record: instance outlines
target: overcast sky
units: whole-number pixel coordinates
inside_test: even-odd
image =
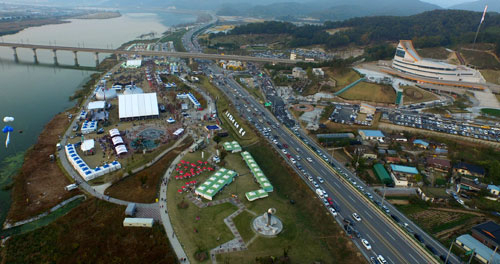
[[[438,5],[442,7],[448,7],[453,5],[462,3],[467,2],[472,2],[475,0],[421,0],[421,1],[430,3]]]

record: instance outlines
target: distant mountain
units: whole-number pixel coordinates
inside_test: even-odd
[[[459,9],[464,10],[477,11],[482,12],[484,9],[485,5],[488,5],[488,12],[491,11],[496,12],[500,12],[500,1],[498,0],[479,0],[477,1],[464,3],[456,5],[449,7],[449,9]]]
[[[240,4],[229,4],[218,10],[218,15],[231,15],[235,10],[239,15],[243,14],[256,17],[267,18],[291,17],[298,18],[310,17],[322,20],[342,20],[354,17],[384,15],[411,15],[423,12],[442,8],[439,6],[417,0],[377,0],[375,5],[373,0],[347,0],[327,1],[321,0],[303,3],[293,2],[288,2],[274,3],[265,5],[243,6]]]

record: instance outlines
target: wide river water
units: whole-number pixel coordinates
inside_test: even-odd
[[[12,126],[15,130],[11,135],[11,143],[6,150],[4,143],[7,135],[0,133],[0,225],[4,221],[10,205],[10,191],[5,189],[12,181],[12,176],[22,163],[24,152],[36,142],[38,136],[43,128],[54,115],[74,105],[68,98],[88,80],[93,71],[81,69],[72,69],[54,66],[52,51],[37,50],[39,64],[35,66],[32,51],[27,49],[17,49],[20,63],[15,63],[12,49],[0,47],[0,120],[2,129],[6,125]],[[28,28],[16,34],[0,37],[0,41],[7,42],[76,46],[103,48],[117,48],[123,43],[133,40],[142,34],[153,32],[160,34],[167,30],[169,26],[196,21],[196,16],[185,14],[161,13],[156,14],[148,13],[122,13],[121,17],[102,20],[85,20],[73,19],[68,23]],[[95,61],[93,53],[77,53],[80,66],[95,66]],[[61,51],[57,53],[59,65],[74,65],[73,53]],[[16,121],[6,124],[1,122],[4,116],[14,116]],[[105,57],[100,55],[101,60]]]

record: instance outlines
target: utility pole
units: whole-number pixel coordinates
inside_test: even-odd
[[[468,264],[470,264],[475,252],[475,249],[473,249],[471,255],[471,257],[469,259]]]
[[[448,251],[446,258],[444,262],[446,264],[450,255],[452,247],[454,243],[453,240]]]
[[[495,248],[494,252],[492,253],[489,259],[488,263],[492,263],[492,260],[498,249],[498,244]]]
[[[382,200],[381,204],[381,208],[383,206],[385,198],[386,192],[386,187],[384,183],[384,191]]]

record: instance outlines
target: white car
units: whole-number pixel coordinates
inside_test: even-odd
[[[360,220],[361,222],[361,220],[360,216],[356,213],[353,213],[352,215],[355,220],[359,222]]]
[[[311,158],[309,157],[305,159],[307,160],[307,161],[311,163],[313,162]]]
[[[320,183],[324,183],[324,182],[323,178],[318,176],[317,178]]]
[[[310,176],[309,175],[308,179],[311,183],[313,180],[314,179]]]
[[[289,153],[285,150],[287,149],[282,149],[282,151],[284,154],[288,154]]]
[[[368,241],[365,239],[361,239],[361,241],[363,245],[367,250],[371,250],[372,248]]]
[[[334,208],[330,207],[329,206],[329,210],[333,216],[337,216],[337,213]]]

